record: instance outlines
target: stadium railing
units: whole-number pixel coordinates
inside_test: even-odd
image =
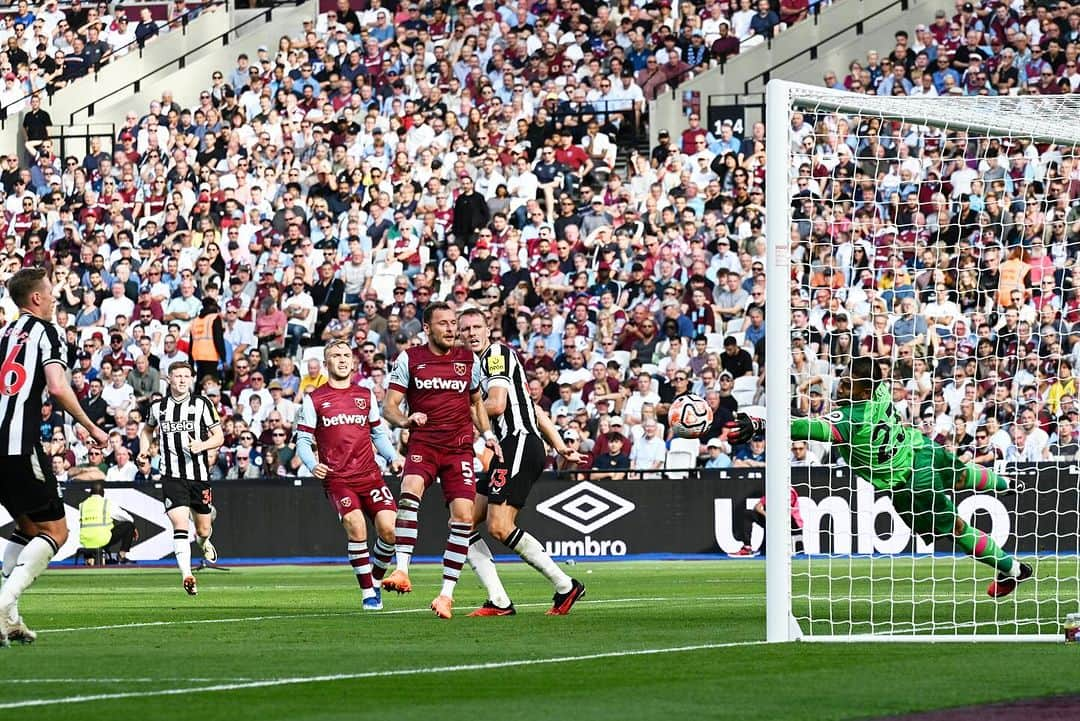
[[[146,46],[146,40],[135,39],[103,56],[99,61],[92,66],[86,75],[76,79],[70,84],[59,88],[50,86],[30,92],[0,109],[0,128],[4,127],[8,117],[8,108],[14,105],[24,106],[32,96],[44,93],[50,103],[55,93],[70,87],[78,87],[80,81],[92,76],[96,79],[102,69],[114,61],[135,53],[141,60]],[[209,0],[192,7],[179,17],[158,19],[171,28],[170,32],[177,32],[177,27],[181,34],[186,35],[190,23],[210,8],[228,7],[229,0]]]
[[[256,10],[252,16],[221,33],[216,34],[183,54],[171,60],[144,72],[123,85],[89,103],[79,107],[69,113],[69,123],[75,123],[77,115],[85,112],[88,119],[94,116],[96,106],[126,91],[138,94],[144,81],[168,69],[183,70],[191,57],[215,45],[228,46],[244,28],[252,25],[272,23],[275,7],[284,6],[302,6],[307,0],[285,0]]]

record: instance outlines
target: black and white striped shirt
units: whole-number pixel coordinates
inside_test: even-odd
[[[18,319],[4,327],[0,335],[0,449],[0,453],[8,455],[31,455],[41,445],[41,407],[47,384],[44,367],[50,364],[58,364],[66,370],[66,345],[55,325],[23,311]]]
[[[163,477],[192,481],[209,482],[208,452],[199,453],[193,456],[187,449],[191,436],[201,441],[207,439],[212,431],[220,425],[220,420],[213,404],[204,396],[188,394],[178,399],[167,393],[165,397],[151,404],[146,423],[156,429],[163,461],[162,472]]]
[[[494,342],[480,356],[480,367],[483,387],[485,391],[489,388],[497,386],[505,388],[508,395],[506,408],[502,414],[491,419],[496,433],[501,440],[528,432],[541,438],[534,405],[528,391],[528,380],[522,363],[514,350],[499,342]]]

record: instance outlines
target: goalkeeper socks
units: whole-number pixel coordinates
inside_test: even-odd
[[[12,610],[21,595],[45,569],[60,547],[48,534],[41,533],[29,541],[18,555],[17,562],[0,591],[0,611],[6,612],[10,619]]]
[[[977,491],[995,491],[1000,492],[1008,490],[1010,484],[1006,478],[983,466],[968,464],[962,473],[960,482],[956,488],[961,489],[969,489]]]
[[[572,579],[564,572],[558,566],[547,553],[542,544],[533,536],[520,528],[516,528],[507,536],[506,545],[513,550],[527,563],[546,577],[554,585],[556,593],[568,593],[572,587]]]
[[[410,493],[402,493],[398,506],[398,510],[395,527],[396,540],[395,544],[397,569],[407,574],[417,539],[417,521],[420,498]]]
[[[452,597],[463,566],[466,561],[469,544],[469,538],[472,532],[472,524],[451,521],[449,525],[449,533],[443,557],[443,583],[440,595]]]
[[[174,552],[177,564],[183,578],[186,578],[192,575],[191,568],[191,559],[190,543],[187,530],[174,530]]]
[[[467,558],[469,564],[476,573],[488,594],[488,598],[492,603],[500,608],[506,608],[510,606],[511,602],[497,572],[492,554],[488,546],[479,533],[474,532],[470,537]]]
[[[1,576],[5,584],[16,567],[17,561],[19,556],[31,539],[26,535],[21,532],[16,530],[9,538],[3,556]],[[17,603],[12,605],[10,610],[11,620],[14,621],[18,619]]]
[[[992,566],[1002,573],[1008,576],[1015,576],[1020,564],[1015,563],[1013,557],[1002,550],[990,536],[979,530],[969,524],[965,524],[963,532],[956,537],[958,545],[967,553],[982,563]]]
[[[381,537],[377,537],[373,549],[373,563],[372,576],[373,580],[377,582],[382,580],[385,575],[387,568],[393,557],[394,553],[394,546],[384,541]]]
[[[373,597],[375,593],[373,585],[372,570],[366,541],[359,541],[349,540],[347,544],[347,555],[351,566],[361,589],[363,598]]]

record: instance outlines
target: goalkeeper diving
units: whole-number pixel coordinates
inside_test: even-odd
[[[1021,582],[1033,577],[1033,568],[1003,551],[991,537],[960,518],[950,493],[951,489],[997,492],[1010,491],[1008,480],[987,467],[961,461],[942,446],[917,431],[903,426],[894,408],[889,384],[883,382],[881,368],[872,357],[859,357],[852,362],[849,373],[839,379],[837,394],[838,409],[822,417],[793,419],[791,426],[791,439],[832,443],[855,474],[871,483],[875,488],[889,492],[895,508],[916,533],[928,541],[935,535],[952,535],[957,545],[978,561],[996,569],[997,575],[986,591],[992,597],[1006,597]],[[729,441],[734,444],[744,443],[757,434],[764,432],[764,421],[740,412],[727,426]]]

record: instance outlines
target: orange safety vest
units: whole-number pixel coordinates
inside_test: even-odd
[[[1023,279],[1031,271],[1031,266],[1018,259],[1013,259],[1000,264],[999,271],[998,304],[1005,307],[1011,305],[1011,292],[1018,289],[1023,291],[1024,287]]]
[[[220,357],[214,343],[213,330],[213,324],[218,314],[210,314],[204,317],[198,317],[190,323],[191,335],[191,345],[190,354],[192,359],[196,361],[219,361]]]

